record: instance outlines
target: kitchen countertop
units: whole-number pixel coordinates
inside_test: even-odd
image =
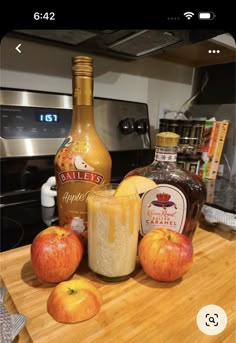
[[[132,342],[139,343],[147,342],[152,343],[162,342],[173,343],[186,342],[192,343],[199,342],[230,343],[236,340],[236,334],[235,330],[236,320],[235,304],[236,296],[235,271],[235,254],[236,250],[235,235],[218,231],[212,232],[198,228],[193,239],[195,258],[191,270],[178,281],[168,283],[155,281],[148,277],[139,265],[129,280],[117,283],[106,283],[98,279],[88,268],[85,258],[72,278],[76,278],[80,275],[87,278],[97,286],[101,292],[103,299],[103,304],[99,313],[94,317],[87,321],[75,324],[60,324],[53,320],[47,312],[46,303],[54,285],[42,282],[36,278],[32,270],[30,259],[30,245],[0,253],[1,276],[9,294],[6,306],[9,306],[9,298],[18,312],[25,314],[27,318],[27,322],[24,334],[19,335],[17,342],[47,342],[110,343]],[[196,324],[196,317],[199,310],[204,306],[210,304],[216,304],[224,309],[228,318],[227,326],[223,332],[215,336],[207,336],[200,331]],[[12,314],[15,308],[11,307]]]

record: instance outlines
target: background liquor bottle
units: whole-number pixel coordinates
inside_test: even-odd
[[[141,235],[145,235],[151,229],[159,227],[166,227],[184,234],[191,239],[197,226],[200,213],[206,198],[206,191],[205,184],[195,175],[184,170],[179,169],[176,162],[178,145],[180,136],[171,132],[163,132],[156,135],[156,145],[155,158],[151,165],[133,170],[126,176],[133,175],[141,175],[152,179],[156,182],[157,187],[147,192],[142,195],[142,212]]]
[[[57,188],[57,197],[59,216],[59,222],[61,226],[69,226],[77,232],[84,232],[87,228],[87,210],[86,199],[91,189],[96,185],[110,182],[111,168],[111,161],[110,154],[97,133],[94,125],[93,108],[93,63],[92,58],[85,56],[79,56],[72,59],[73,91],[73,115],[72,126],[62,145],[59,149],[55,157],[55,169]]]

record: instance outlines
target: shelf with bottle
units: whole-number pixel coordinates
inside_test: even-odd
[[[160,119],[159,132],[174,132],[180,136],[179,143],[177,149],[178,154],[177,157],[177,163],[178,167],[191,173],[198,174],[200,165],[201,157],[201,153],[197,150],[202,143],[204,135],[205,120],[194,120],[166,119]]]
[[[193,120],[185,119],[187,120],[177,119],[170,119],[162,118],[164,119],[160,119],[159,132],[173,132],[179,135],[180,137],[179,143],[179,147],[183,150],[189,150],[198,148],[201,144],[203,139],[205,123],[205,120]]]

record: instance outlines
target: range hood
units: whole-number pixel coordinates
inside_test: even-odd
[[[78,49],[78,51],[124,59],[127,60],[135,60],[150,55],[156,55],[166,51],[171,48],[188,45],[212,38],[220,34],[225,33],[221,30],[164,30],[108,30],[15,30],[13,34],[24,36],[46,42],[50,44],[63,45],[69,47]]]

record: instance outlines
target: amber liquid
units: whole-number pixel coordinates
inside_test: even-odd
[[[165,184],[169,184],[174,186],[181,190],[184,195],[186,199],[186,216],[184,225],[182,233],[191,239],[192,238],[197,226],[201,210],[206,198],[206,191],[205,184],[197,176],[193,174],[177,168],[176,163],[168,163],[155,161],[149,166],[145,167],[136,169],[130,172],[128,175],[139,175],[148,177],[155,181],[157,185]]]

